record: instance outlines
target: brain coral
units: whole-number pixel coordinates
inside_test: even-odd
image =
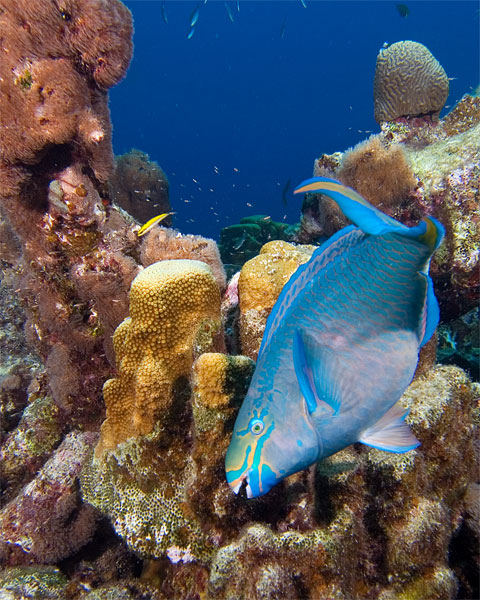
[[[390,121],[403,116],[415,116],[431,114],[437,118],[445,103],[449,92],[449,81],[443,68],[426,47],[419,43],[411,41],[402,41],[380,50],[378,55],[374,80],[374,115],[377,122]]]
[[[114,333],[114,346],[119,376],[106,382],[104,386],[104,398],[108,417],[103,425],[97,453],[106,448],[112,448],[129,437],[151,432],[159,412],[163,411],[171,405],[173,385],[179,377],[188,376],[196,354],[212,347],[213,338],[220,328],[220,291],[210,268],[202,262],[189,260],[174,260],[155,263],[141,272],[133,281],[130,292],[130,316],[121,323]]]

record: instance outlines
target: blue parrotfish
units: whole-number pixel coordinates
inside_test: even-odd
[[[404,453],[417,447],[419,443],[405,422],[407,412],[397,403],[414,376],[420,349],[433,335],[439,319],[439,310],[428,271],[431,257],[444,236],[444,228],[432,217],[427,217],[414,227],[409,228],[372,206],[355,191],[332,179],[317,177],[304,182],[294,191],[324,194],[334,200],[346,216],[355,224],[342,229],[314,251],[310,260],[298,268],[284,287],[268,319],[251,384],[237,417],[226,459],[226,478],[235,494],[245,485],[248,498],[263,496],[281,480],[357,442],[392,452]]]

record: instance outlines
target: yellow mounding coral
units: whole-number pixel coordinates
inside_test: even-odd
[[[267,319],[284,285],[299,266],[309,260],[315,246],[298,246],[282,241],[270,241],[262,247],[259,255],[248,261],[242,268],[239,280],[239,299],[240,313],[239,324],[242,353],[255,360],[259,350]]]
[[[111,449],[127,438],[150,433],[160,412],[164,412],[171,406],[173,385],[179,377],[189,377],[191,367],[196,356],[220,343],[215,338],[221,328],[220,307],[220,291],[210,268],[202,262],[189,260],[160,261],[143,270],[133,281],[130,292],[130,316],[121,323],[114,334],[114,347],[119,377],[108,380],[104,386],[104,395],[107,417],[102,427],[100,440],[96,450],[97,457],[104,449]]]

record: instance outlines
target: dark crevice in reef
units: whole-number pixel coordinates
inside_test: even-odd
[[[464,521],[458,530],[451,539],[448,553],[449,565],[458,579],[459,585],[456,600],[472,600],[480,598],[480,586],[479,553],[478,540],[472,530]]]

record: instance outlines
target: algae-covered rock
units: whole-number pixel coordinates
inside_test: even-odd
[[[0,479],[5,489],[3,500],[10,499],[22,484],[26,483],[47,458],[55,447],[61,440],[63,427],[59,408],[50,396],[37,396],[30,394],[30,402],[23,412],[22,417],[16,429],[11,432],[0,449],[0,460],[2,464]]]
[[[318,464],[316,469],[313,501],[294,494],[295,476],[287,480],[283,502],[290,502],[288,513],[271,527],[259,522],[249,525],[236,540],[220,548],[212,563],[210,578],[211,597],[228,598],[381,598],[385,600],[396,598],[453,598],[457,587],[456,576],[450,564],[449,545],[462,519],[465,491],[475,476],[474,442],[478,433],[478,407],[474,401],[479,389],[460,368],[440,366],[417,378],[406,391],[400,402],[410,409],[409,424],[422,444],[418,449],[404,454],[393,454],[360,446],[351,446]]]
[[[10,568],[0,571],[0,598],[3,600],[25,600],[29,599],[46,600],[62,600],[64,597],[64,589],[68,582],[64,574],[56,567],[33,566],[35,567],[20,567]]]

